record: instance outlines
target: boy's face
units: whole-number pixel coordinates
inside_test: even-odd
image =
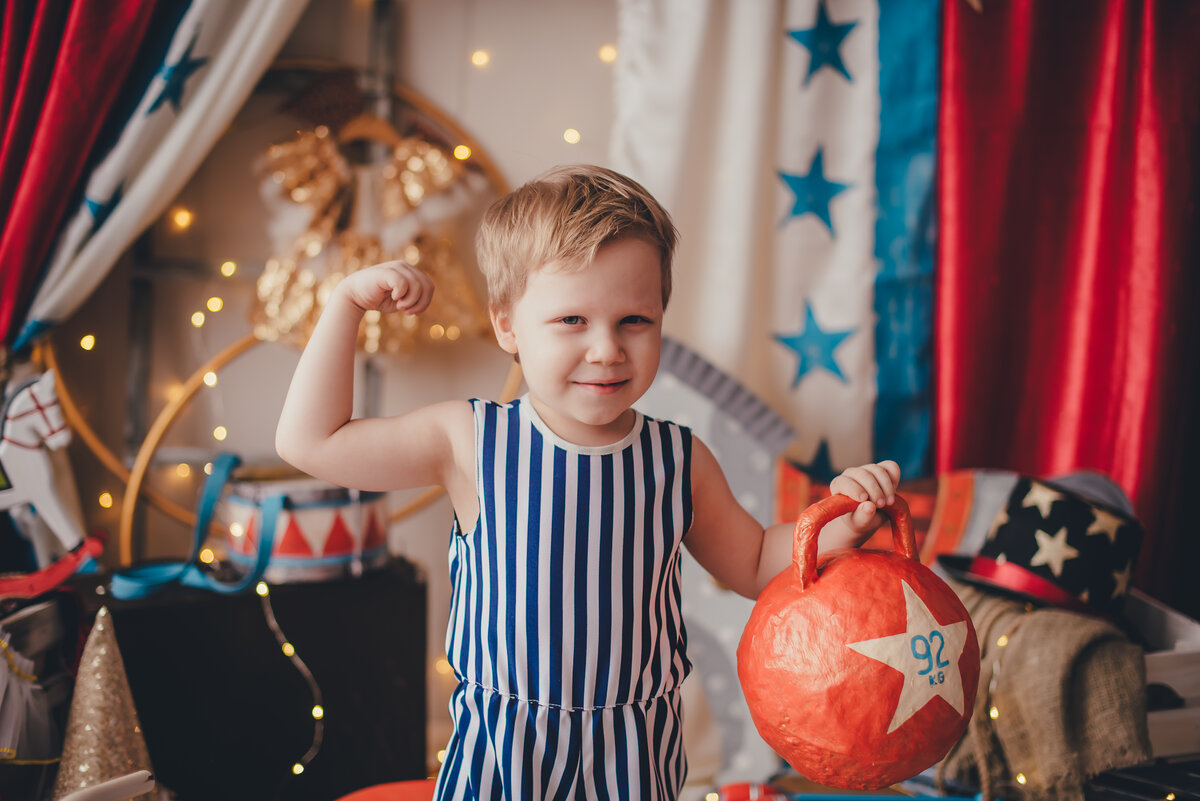
[[[602,247],[593,262],[581,270],[566,273],[553,262],[529,274],[523,295],[507,309],[492,308],[491,315],[499,343],[508,352],[519,355],[531,400],[540,417],[556,434],[579,445],[592,446],[615,442],[629,432],[634,417],[628,410],[653,382],[659,365],[663,311],[659,250],[641,239],[618,239]]]

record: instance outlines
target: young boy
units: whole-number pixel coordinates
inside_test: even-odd
[[[685,777],[679,685],[689,671],[679,594],[680,543],[721,583],[752,599],[791,560],[792,524],[764,528],[737,504],[712,453],[684,427],[643,416],[632,407],[656,378],[676,233],[666,211],[637,183],[605,168],[574,166],[554,169],[492,204],[478,234],[479,261],[488,281],[490,315],[498,343],[522,365],[529,394],[512,404],[451,400],[387,419],[351,419],[355,336],[366,310],[418,314],[427,307],[434,287],[422,272],[403,262],[388,262],[350,275],[337,286],[298,364],[279,422],[276,447],[284,460],[313,475],[344,486],[381,491],[429,485],[445,487],[455,514],[450,556],[452,598],[446,653],[460,682],[449,704],[455,727],[436,786],[438,799],[676,798]],[[900,470],[893,461],[849,469],[833,481],[831,489],[862,501],[856,510],[825,527],[819,542],[822,550],[862,544],[882,521],[876,508],[892,501]]]

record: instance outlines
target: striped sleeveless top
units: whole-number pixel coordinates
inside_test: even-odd
[[[456,520],[449,557],[452,598],[446,644],[448,658],[460,680],[511,698],[563,709],[599,709],[646,701],[673,691],[690,671],[680,599],[680,545],[692,517],[690,477],[691,432],[686,427],[638,415],[631,432],[619,442],[604,447],[579,447],[557,437],[539,418],[526,398],[505,405],[473,399],[476,433],[477,487],[480,515],[474,531],[464,533]]]

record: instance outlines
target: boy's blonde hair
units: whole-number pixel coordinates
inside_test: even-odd
[[[666,210],[639,183],[610,169],[588,165],[572,165],[553,168],[494,202],[484,215],[476,240],[479,266],[486,277],[490,303],[497,308],[506,308],[522,296],[529,273],[555,261],[567,270],[581,270],[591,263],[600,248],[611,241],[630,237],[641,239],[658,248],[661,254],[662,300],[665,309],[671,290],[671,267],[678,234]]]

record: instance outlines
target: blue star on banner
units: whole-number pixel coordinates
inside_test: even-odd
[[[123,184],[118,184],[108,201],[101,201],[85,197],[84,202],[93,219],[91,230],[92,234],[102,227],[122,198],[123,194]]]
[[[780,171],[778,175],[793,193],[795,198],[791,210],[783,221],[809,213],[813,214],[824,223],[830,234],[834,234],[830,215],[829,204],[833,198],[854,185],[834,182],[827,179],[824,174],[823,163],[823,150],[818,148],[807,174],[801,175],[790,174]]]
[[[814,28],[788,31],[789,37],[807,49],[811,55],[808,69],[802,85],[807,85],[814,74],[820,69],[827,66],[837,71],[848,81],[853,80],[842,60],[839,49],[844,39],[858,23],[854,22],[835,24],[829,19],[824,2],[818,2],[817,17]]]
[[[165,102],[170,102],[176,111],[180,109],[186,81],[202,66],[207,62],[207,58],[192,59],[192,52],[199,34],[193,36],[181,58],[173,64],[164,63],[158,73],[164,81],[164,85],[160,93],[149,107],[147,114],[152,113],[162,106]]]
[[[805,301],[805,325],[799,333],[789,335],[775,334],[774,338],[799,356],[799,363],[792,387],[797,386],[805,375],[815,368],[824,368],[846,383],[846,379],[834,357],[834,350],[848,337],[854,333],[854,329],[837,332],[826,332],[820,328],[814,316],[811,304]]]

